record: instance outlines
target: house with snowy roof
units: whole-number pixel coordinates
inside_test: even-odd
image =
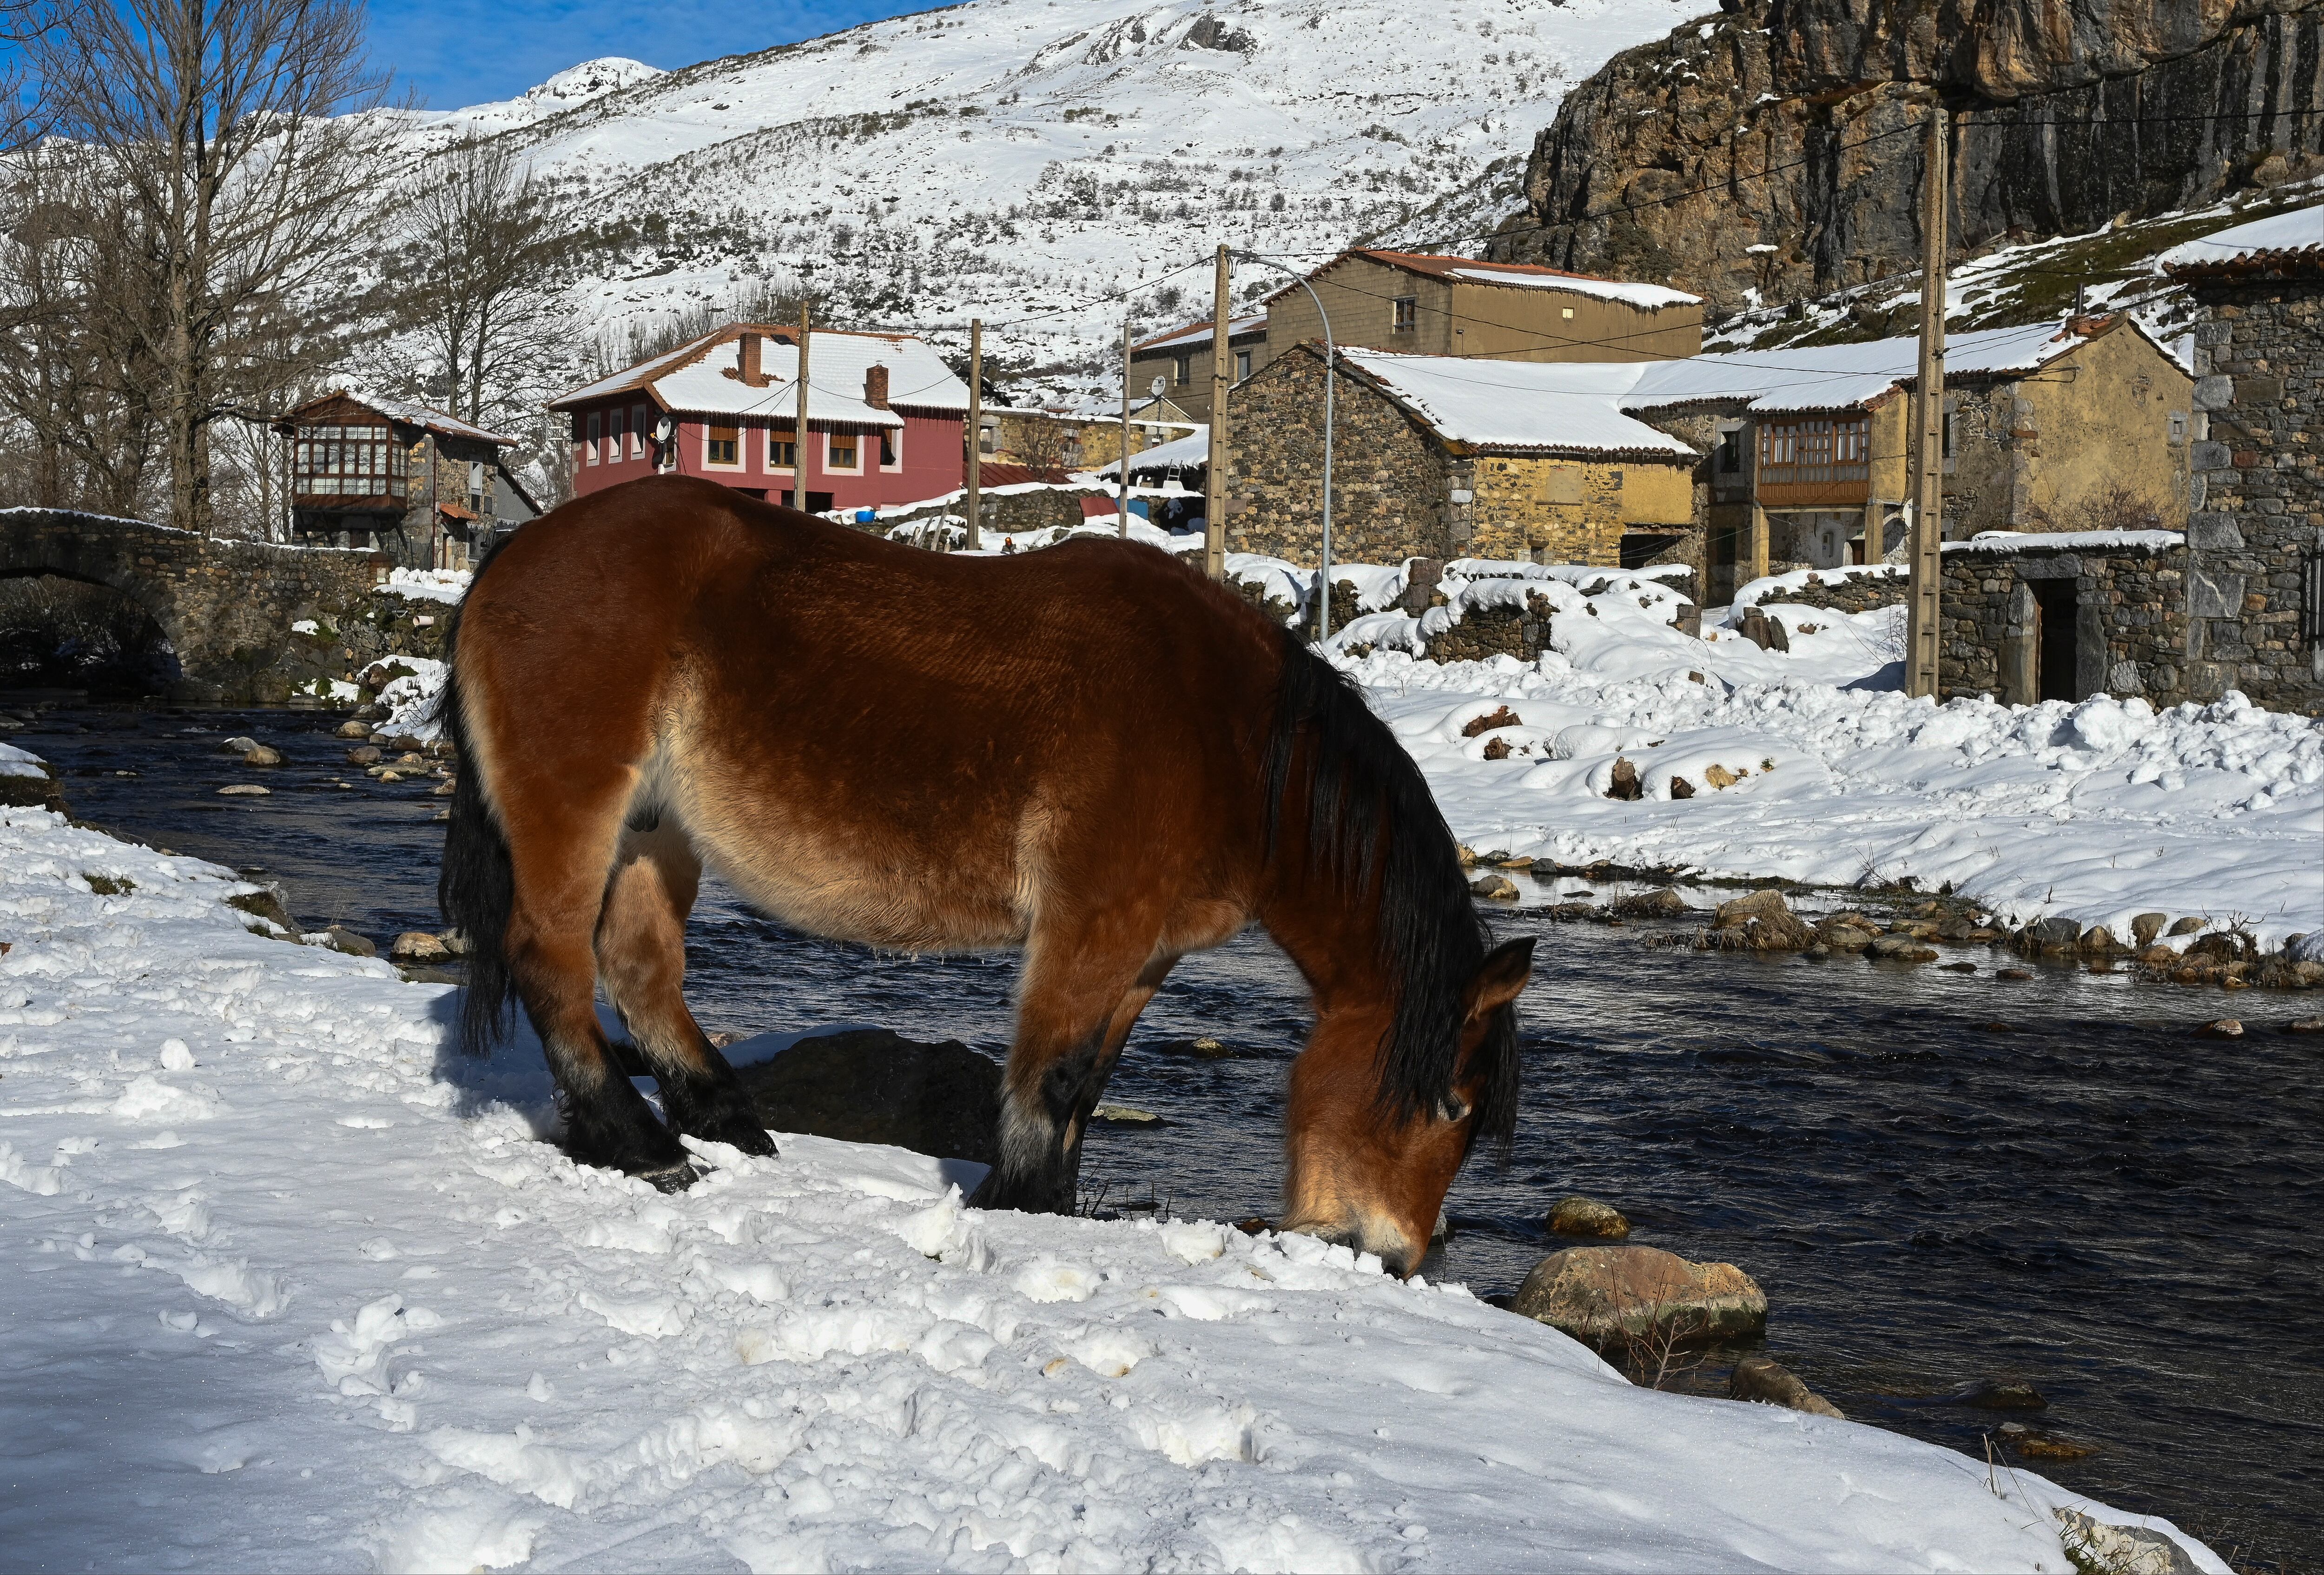
[[[1189,422],[1207,424],[1211,412],[1214,320],[1207,318],[1131,345],[1130,356],[1132,396],[1164,402]],[[1269,322],[1265,313],[1250,313],[1229,319],[1231,384],[1248,377],[1264,361]]]
[[[576,496],[653,474],[696,475],[759,498],[788,502],[804,468],[807,507],[814,512],[909,503],[954,491],[964,485],[968,386],[924,340],[909,334],[814,329],[807,341],[807,431],[797,431],[800,357],[797,325],[728,324],[666,353],[560,395],[549,407],[568,416]]]
[[[1340,353],[1334,415],[1334,557],[1348,561],[1391,562],[1405,557],[1473,556],[1611,565],[1622,561],[1625,536],[1685,534],[1692,523],[1698,452],[1685,441],[1621,412],[1617,397],[1637,369],[1398,354],[1360,347]],[[1321,346],[1296,342],[1233,392],[1230,411],[1225,521],[1231,551],[1259,552],[1309,565],[1319,561],[1324,363]]]
[[[539,505],[505,461],[517,439],[492,432],[438,410],[405,401],[339,390],[307,403],[271,424],[285,443],[292,537],[305,544],[373,548],[408,568],[459,569],[480,558],[496,531],[510,529],[540,513]]]
[[[1617,402],[1624,412],[1702,449],[1701,540],[1668,544],[1664,552],[1706,564],[1705,595],[1716,598],[1743,581],[1773,572],[1879,561],[1902,542],[1911,474],[1910,391],[1917,381],[1917,340],[1901,337],[1863,343],[1710,354],[1634,368]],[[2080,318],[1949,335],[1946,351],[1943,475],[1946,539],[1960,541],[1982,532],[2176,528],[2187,518],[2192,378],[2180,355],[2128,316]]]

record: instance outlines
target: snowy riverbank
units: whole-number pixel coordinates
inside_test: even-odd
[[[11,1460],[0,1528],[14,1566],[465,1569],[525,1562],[812,1570],[872,1562],[974,1568],[1862,1568],[2064,1570],[2052,1509],[2077,1502],[2047,1482],[1847,1422],[1633,1388],[1565,1337],[1444,1288],[1395,1283],[1341,1250],[1199,1224],[1111,1223],[964,1212],[949,1191],[973,1171],[893,1151],[792,1137],[771,1163],[736,1158],[682,1198],[572,1166],[539,1137],[553,1121],[536,1050],[464,1063],[445,1050],[447,990],[401,983],[385,965],[248,934],[227,871],[124,844],[23,809],[0,818],[0,1148],[10,1381],[0,1392]]]

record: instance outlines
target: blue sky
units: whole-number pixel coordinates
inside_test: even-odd
[[[605,55],[627,56],[666,69],[808,38],[891,15],[932,8],[928,0],[772,0],[761,4],[687,0],[374,0],[370,14],[373,64],[394,71],[398,91],[415,89],[429,107],[449,108],[513,97],[569,65]]]

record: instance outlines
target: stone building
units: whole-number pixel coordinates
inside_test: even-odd
[[[1404,558],[1473,556],[1614,566],[1623,560],[1626,535],[1685,533],[1694,515],[1696,451],[1683,441],[1620,413],[1609,391],[1577,388],[1595,368],[1356,351],[1342,352],[1337,378],[1333,487],[1334,558],[1346,561],[1391,562]],[[1230,551],[1266,553],[1305,565],[1319,561],[1325,363],[1320,347],[1299,343],[1234,390],[1230,407],[1226,524]]]
[[[1038,472],[1091,470],[1112,465],[1120,456],[1122,424],[1120,405],[1093,404],[988,409],[982,413],[980,451],[987,463],[1020,466]],[[1130,447],[1132,456],[1203,430],[1203,423],[1194,420],[1176,401],[1148,394],[1132,403],[1130,418]]]
[[[1131,346],[1130,360],[1133,397],[1149,397],[1165,401],[1186,420],[1200,423],[1209,422],[1212,402],[1213,320],[1204,319]],[[1231,358],[1231,385],[1248,377],[1268,359],[1268,320],[1264,314],[1250,313],[1230,318],[1228,344]]]
[[[2204,307],[2207,320],[2196,329],[2196,399],[2205,428],[2193,449],[2197,497],[2188,521],[2185,657],[2192,691],[2205,699],[2232,688],[2273,709],[2324,713],[2324,207],[2311,207],[2232,227],[2166,253],[2163,267]]]
[[[540,507],[503,461],[516,440],[486,431],[449,414],[402,401],[337,392],[304,404],[272,424],[285,443],[293,540],[302,544],[376,549],[403,567],[464,568],[482,554],[496,530],[506,530],[540,513]]]
[[[1666,286],[1594,277],[1540,266],[1372,249],[1353,249],[1268,298],[1265,338],[1254,370],[1298,343],[1323,341],[1323,327],[1307,287],[1321,300],[1334,344],[1406,354],[1477,357],[1528,362],[1639,362],[1692,357],[1702,345],[1702,301]]]
[[[1707,355],[1636,368],[1620,408],[1702,449],[1700,542],[1672,543],[1666,551],[1699,551],[1706,592],[1716,603],[1744,581],[1773,572],[1879,561],[1901,544],[1911,482],[1911,393],[1917,369],[1917,341],[1902,338],[1855,344]],[[2135,321],[2116,316],[1951,335],[1945,366],[1944,535],[1956,542],[1989,531],[2177,528],[2187,518],[2192,380],[2184,365]]]

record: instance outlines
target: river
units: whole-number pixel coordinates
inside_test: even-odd
[[[1424,1272],[1505,1294],[1559,1241],[1541,1223],[1550,1202],[1575,1191],[1616,1203],[1637,1227],[1631,1240],[1744,1266],[1770,1297],[1766,1350],[1855,1418],[1983,1457],[2006,1422],[2094,1447],[2087,1459],[2024,1463],[2098,1499],[2175,1518],[2246,1569],[2310,1569],[2324,1529],[2324,1347],[2313,1317],[2324,1283],[2313,1224],[2324,1212],[2324,1037],[2279,1031],[2324,1001],[2255,990],[2229,996],[2052,967],[2005,982],[2000,953],[1960,952],[1978,971],[1689,952],[1646,945],[1655,926],[1559,923],[1517,913],[1498,928],[1539,934],[1535,981],[1523,999],[1524,1108],[1509,1169],[1472,1162],[1447,1204],[1455,1234]],[[279,883],[303,924],[341,923],[376,939],[440,925],[433,895],[440,829],[426,782],[380,786],[345,764],[335,717],[292,711],[218,714],[89,709],[41,711],[13,740],[57,764],[77,815],[111,829]],[[1163,1116],[1161,1128],[1101,1127],[1090,1137],[1084,1183],[1115,1204],[1160,1198],[1175,1213],[1232,1219],[1275,1210],[1280,1089],[1307,1020],[1296,975],[1260,935],[1182,963],[1144,1016],[1107,1098]],[[707,1029],[784,1030],[847,1020],[1005,1051],[1014,959],[885,957],[797,934],[752,913],[714,882],[695,914],[688,994]],[[2033,1385],[2049,1403],[2042,1412],[1986,1412],[1941,1399],[1977,1381]],[[217,747],[244,733],[282,751],[283,767],[253,771]],[[1207,1033],[1242,1053],[1194,1061],[1140,1048]],[[2232,1011],[2252,1030],[2239,1041],[2194,1037],[2197,1025]],[[1717,1393],[1732,1354],[1672,1381]],[[217,797],[235,781],[267,783],[267,798]]]

